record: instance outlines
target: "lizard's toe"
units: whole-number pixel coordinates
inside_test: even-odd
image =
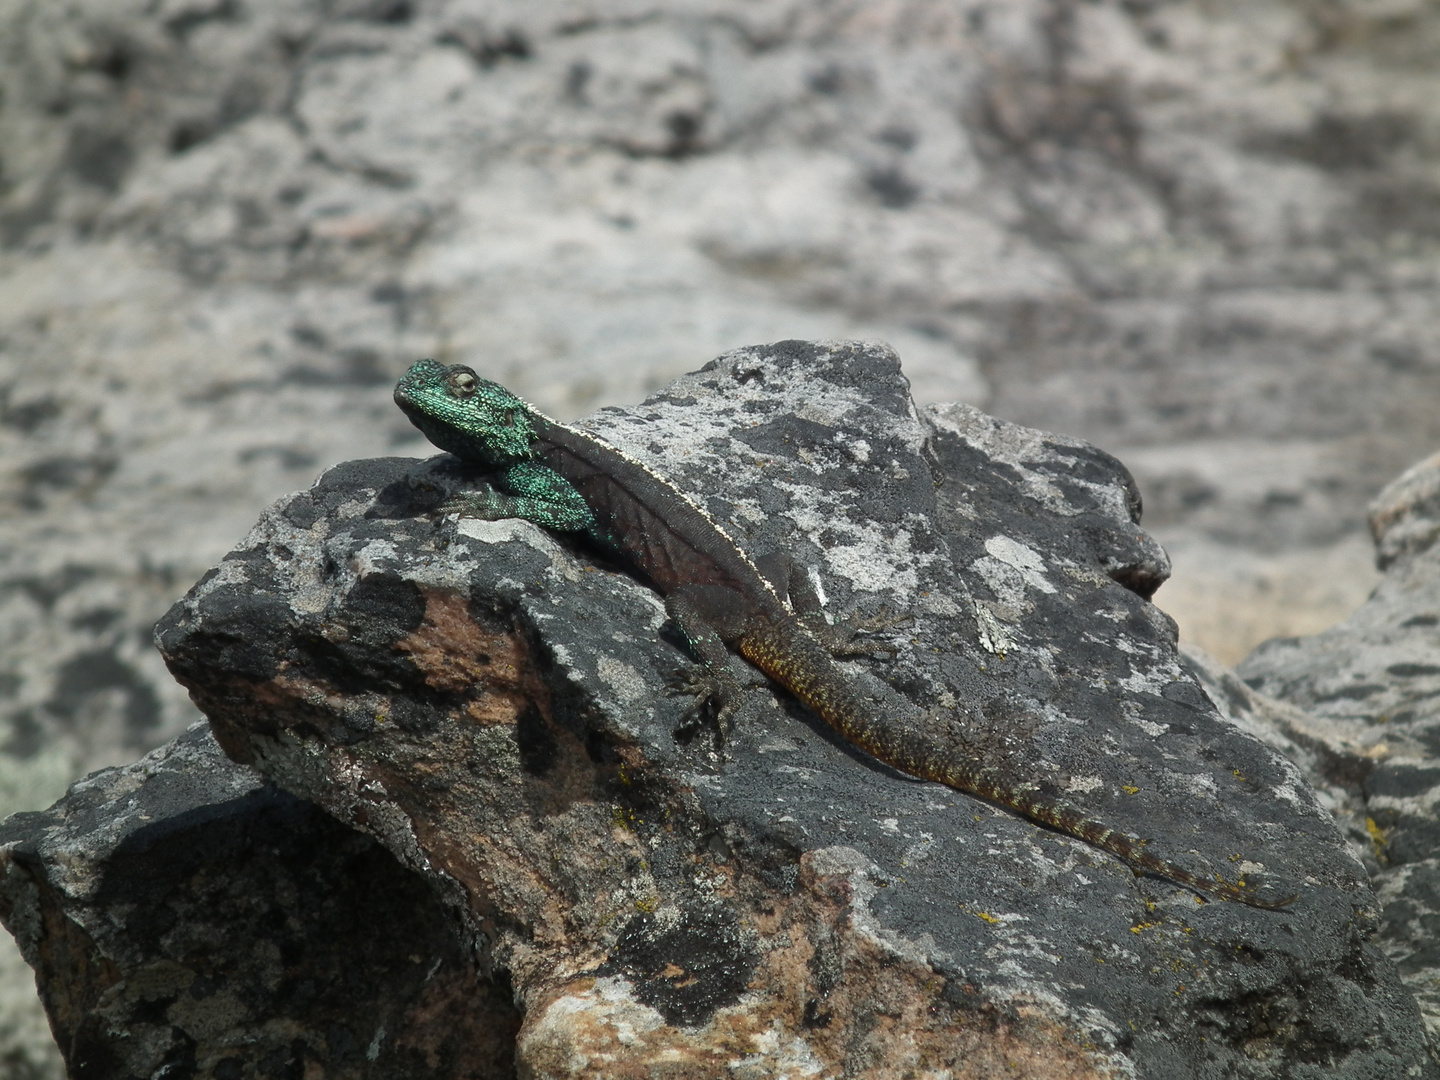
[[[859,618],[853,618],[849,620],[851,626],[861,633],[874,633],[891,629],[903,623],[915,623],[915,614],[910,611],[895,611],[887,605],[881,605],[875,615]]]
[[[675,670],[664,688],[669,695],[691,697],[693,702],[675,731],[676,737],[688,742],[705,725],[707,717],[716,729],[718,745],[723,745],[728,735],[732,719],[739,706],[739,687],[701,668],[684,668]]]
[[[802,621],[834,657],[885,656],[893,658],[900,650],[889,642],[860,640],[861,636],[883,632],[907,621],[914,621],[911,613],[892,614],[888,608],[882,608],[878,614],[863,618],[848,618],[831,625],[818,615],[804,617]]]
[[[688,696],[696,699],[697,704],[705,704],[722,692],[720,681],[702,669],[704,668],[679,668],[674,670],[665,684],[665,692],[671,696]]]
[[[453,514],[485,520],[496,520],[501,517],[505,516],[500,505],[500,495],[492,489],[484,489],[457,493],[445,500],[438,509],[439,515],[444,516]]]

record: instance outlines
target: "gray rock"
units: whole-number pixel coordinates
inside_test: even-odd
[[[247,1077],[299,1075],[496,1078],[513,1076],[514,1007],[503,989],[480,976],[452,918],[437,904],[426,883],[399,866],[380,846],[308,804],[265,784],[254,771],[226,760],[202,723],[132,766],[101,771],[78,783],[50,811],[13,815],[0,830],[0,914],[38,976],[40,991],[71,1077]]]
[[[59,1080],[65,1075],[62,1057],[52,1035],[44,1009],[36,994],[35,975],[11,936],[0,934],[0,1063],[0,1072],[24,1080]],[[73,762],[69,755],[55,748],[21,761],[7,755],[0,756],[0,820],[14,813],[53,803],[63,795],[72,778]]]
[[[1381,941],[1420,1000],[1434,1047],[1440,1048],[1440,963],[1433,947],[1440,920],[1440,823],[1435,808],[1440,788],[1440,552],[1436,550],[1436,492],[1440,487],[1440,462],[1431,457],[1403,473],[1374,501],[1371,518],[1378,560],[1387,573],[1371,599],[1350,618],[1315,637],[1280,639],[1263,644],[1236,670],[1250,686],[1299,706],[1328,726],[1326,772],[1346,789],[1351,819],[1363,827],[1376,889],[1383,905]]]
[[[1354,553],[1366,499],[1399,468],[1431,451],[1436,393],[1437,13],[1419,0],[1324,5],[912,0],[883,5],[712,0],[676,7],[625,0],[264,0],[0,0],[0,742],[4,773],[55,749],[74,775],[126,761],[180,733],[197,715],[148,647],[151,624],[278,493],[307,486],[321,467],[347,458],[419,451],[382,389],[419,355],[468,360],[562,415],[640,397],[738,341],[848,335],[886,339],[900,349],[921,401],[968,401],[1018,421],[1084,436],[1122,455],[1144,488],[1154,530],[1182,569],[1160,600],[1207,649],[1234,660],[1261,637],[1318,630],[1354,607],[1370,587]]]
[[[12,756],[61,745],[79,771],[124,761],[180,732],[195,716],[147,651],[148,626],[278,492],[306,486],[326,463],[395,451],[409,436],[379,390],[419,355],[465,358],[560,415],[637,398],[739,341],[865,335],[896,344],[924,400],[962,400],[1123,451],[1192,578],[1237,570],[1232,590],[1170,590],[1188,624],[1226,626],[1205,599],[1327,615],[1351,601],[1310,583],[1348,577],[1302,555],[1360,530],[1365,499],[1396,469],[1427,452],[1437,375],[1434,308],[1436,73],[1429,61],[1440,18],[1419,0],[1314,8],[1268,0],[1242,5],[911,1],[885,6],[707,0],[681,11],[623,0],[214,3],[209,0],[0,0],[0,720]],[[1282,590],[1256,552],[1300,552]],[[1246,618],[1249,637],[1295,617]],[[1233,647],[1219,629],[1205,639],[1217,654]]]
[[[927,731],[941,752],[973,753],[1133,834],[1185,866],[1300,897],[1282,912],[1209,902],[1160,879],[1136,879],[1118,860],[943,787],[917,782],[870,762],[781,696],[753,692],[727,746],[684,734],[685,704],[658,691],[684,654],[666,634],[659,598],[626,574],[598,567],[527,523],[435,520],[423,513],[466,475],[449,459],[352,461],[276,507],[156,628],[161,649],[231,755],[378,839],[430,882],[496,971],[506,972],[524,1015],[516,1046],[518,1068],[549,1076],[584,1075],[595,1055],[637,1069],[678,1055],[700,1076],[739,1046],[759,1076],[795,1059],[830,1073],[884,1061],[877,1076],[898,1076],[920,1059],[952,1067],[1011,1058],[1148,1077],[1433,1076],[1416,1007],[1371,939],[1375,904],[1364,871],[1293,764],[1220,715],[1176,651],[1173,624],[1144,599],[1169,572],[1162,552],[1137,525],[1134,485],[1119,462],[1083,443],[1004,423],[962,406],[914,412],[893,353],[869,345],[788,342],[730,353],[633,410],[606,410],[588,421],[596,432],[676,479],[752,549],[779,545],[811,569],[832,613],[886,605],[915,611],[893,661],[858,661],[854,675],[951,713]],[[984,1036],[991,1009],[1016,1021],[1007,1036]]]
[[[1304,711],[1291,704],[1255,690],[1230,669],[1199,650],[1182,646],[1183,661],[1200,683],[1221,716],[1280,752],[1299,767],[1320,803],[1338,822],[1354,858],[1373,874],[1378,869],[1371,830],[1367,823],[1364,801],[1355,782],[1371,768],[1376,749],[1354,738],[1355,732],[1342,721],[1329,720]]]
[[[1410,467],[1385,487],[1372,503],[1370,509],[1371,529],[1376,548],[1376,562],[1383,571],[1403,558],[1422,554],[1430,549],[1440,534],[1440,455],[1434,455]]]

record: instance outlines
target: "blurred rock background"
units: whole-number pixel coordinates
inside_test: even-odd
[[[1440,444],[1440,5],[1431,0],[260,0],[0,0],[0,812],[47,804],[80,772],[132,758],[178,733],[194,714],[150,647],[150,623],[249,528],[263,506],[346,457],[429,453],[388,399],[391,382],[417,356],[467,362],[563,417],[638,398],[731,346],[788,337],[883,337],[899,350],[920,401],[967,400],[1007,419],[1084,437],[1121,456],[1141,480],[1149,526],[1175,556],[1176,576],[1157,596],[1190,641],[1233,663],[1271,635],[1314,633],[1355,609],[1377,580],[1364,527],[1365,503],[1390,477]],[[13,956],[0,972],[0,1077],[59,1076],[23,967]]]

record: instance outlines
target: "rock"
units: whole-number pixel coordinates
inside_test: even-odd
[[[1437,12],[1418,0],[1366,3],[909,0],[881,5],[735,0],[643,5],[630,0],[266,0],[0,0],[0,730],[1,774],[58,750],[71,774],[134,760],[198,718],[149,647],[152,623],[279,493],[309,486],[320,468],[348,458],[422,451],[384,390],[418,356],[466,359],[565,416],[640,397],[738,341],[851,335],[889,340],[904,356],[920,400],[970,402],[1020,422],[1086,437],[1125,458],[1145,492],[1152,530],[1181,568],[1159,603],[1216,656],[1236,660],[1263,636],[1314,631],[1353,609],[1368,590],[1368,552],[1354,557],[1367,499],[1399,467],[1433,450],[1437,212]]]
[[[1382,570],[1388,569],[1402,558],[1426,553],[1440,534],[1440,453],[1414,465],[1385,487],[1371,504],[1370,513],[1371,532],[1376,546],[1376,562]]]
[[[58,1080],[65,1075],[63,1059],[52,1035],[44,1009],[36,993],[35,976],[12,937],[0,933],[0,1062],[0,1070],[23,1080]],[[56,748],[21,761],[0,754],[0,821],[17,812],[49,804],[63,796],[72,778],[73,763],[68,755]]]
[[[1436,551],[1436,493],[1440,488],[1440,460],[1431,457],[1404,472],[1375,499],[1371,519],[1378,560],[1387,574],[1368,602],[1351,617],[1316,637],[1278,639],[1261,646],[1236,669],[1249,685],[1304,709],[1330,728],[1328,773],[1345,787],[1356,820],[1365,828],[1369,861],[1383,910],[1380,940],[1421,1003],[1436,1052],[1440,1052],[1440,970],[1432,945],[1440,928],[1440,819],[1434,810],[1440,793],[1440,631],[1440,551]]]
[[[623,1075],[670,1066],[690,1075],[858,1072],[886,1078],[929,1068],[985,1077],[1013,1062],[1040,1075],[1283,1076],[1314,1066],[1336,1077],[1434,1076],[1416,1009],[1372,939],[1374,902],[1363,869],[1293,764],[1219,714],[1176,650],[1173,624],[1146,600],[1169,572],[1163,553],[1139,527],[1135,487],[1121,464],[1090,446],[949,405],[916,413],[893,353],[876,345],[788,342],[733,351],[634,409],[601,411],[587,426],[676,480],[752,550],[780,546],[811,570],[832,614],[887,606],[915,613],[891,660],[856,661],[854,678],[950,714],[926,730],[943,752],[973,753],[1075,804],[1196,872],[1241,876],[1270,895],[1300,894],[1280,912],[1208,902],[1162,879],[1137,879],[1115,858],[949,789],[894,773],[853,750],[784,696],[752,691],[725,746],[685,725],[686,703],[660,691],[685,656],[651,590],[524,522],[436,519],[427,511],[472,475],[449,458],[352,461],[269,510],[248,537],[159,623],[156,641],[232,756],[379,841],[430,886],[479,948],[482,968],[508,980],[522,1015],[514,1053],[522,1076]]]
[[[1284,754],[1299,767],[1323,807],[1337,820],[1355,859],[1373,873],[1377,869],[1371,831],[1367,826],[1363,800],[1357,798],[1356,779],[1367,772],[1375,759],[1376,749],[1356,739],[1344,723],[1314,715],[1248,686],[1235,672],[1197,648],[1181,646],[1182,658],[1222,717]]]
[[[382,391],[418,356],[464,358],[563,416],[640,397],[739,341],[846,335],[890,340],[925,401],[958,400],[1123,451],[1188,582],[1162,597],[1217,655],[1354,607],[1328,552],[1362,530],[1364,502],[1396,469],[1429,451],[1437,387],[1435,298],[1437,73],[1432,62],[1440,15],[1418,0],[1323,5],[917,0],[880,5],[704,0],[679,10],[621,0],[323,2],[319,0],[0,0],[0,741],[17,760],[58,745],[80,771],[124,762],[180,733],[196,717],[148,649],[149,626],[278,493],[307,486],[321,467],[351,457],[419,451]],[[1205,604],[1217,594],[1246,611],[1237,621]],[[1251,564],[1282,549],[1294,565]]]
[[[516,1012],[502,984],[482,977],[453,920],[420,877],[400,867],[380,845],[225,758],[202,723],[129,767],[107,769],[78,782],[50,811],[13,815],[0,830],[0,915],[37,972],[40,991],[71,1077],[215,1077],[324,1075],[500,1078],[512,1076]]]

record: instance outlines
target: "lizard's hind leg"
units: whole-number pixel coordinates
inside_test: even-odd
[[[900,624],[914,621],[914,615],[908,612],[895,613],[883,605],[876,614],[864,617],[851,616],[831,624],[819,613],[796,616],[807,629],[816,636],[834,657],[870,656],[894,658],[900,649],[890,642],[863,640],[862,635],[883,633]]]
[[[723,745],[746,684],[736,678],[733,669],[734,658],[727,644],[743,631],[746,607],[744,598],[733,590],[720,586],[693,585],[679,587],[667,596],[665,602],[667,613],[683,635],[700,666],[677,670],[667,684],[667,692],[679,696],[691,696],[695,701],[675,733],[685,742],[694,736],[712,711],[719,744]],[[765,685],[758,680],[750,685]]]
[[[782,599],[789,604],[797,619],[834,657],[869,656],[895,657],[899,649],[891,643],[861,640],[862,635],[882,633],[902,623],[913,621],[913,615],[907,612],[895,613],[883,606],[875,615],[862,617],[848,616],[833,623],[826,620],[822,601],[810,575],[785,552],[776,550],[754,558],[756,566]]]

